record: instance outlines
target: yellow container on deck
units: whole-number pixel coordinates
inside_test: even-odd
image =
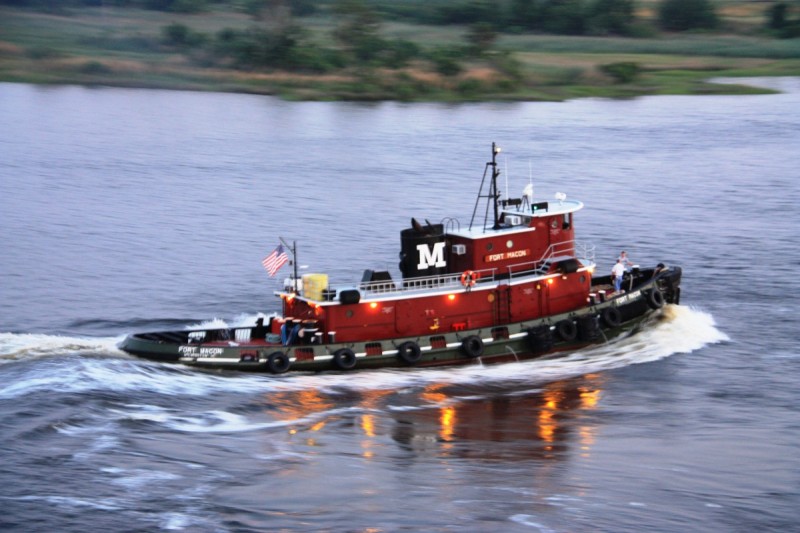
[[[306,298],[317,300],[322,300],[322,292],[328,288],[328,274],[305,274],[302,276],[303,284],[303,293]]]

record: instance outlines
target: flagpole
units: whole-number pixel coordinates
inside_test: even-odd
[[[298,293],[297,287],[298,273],[298,265],[296,247],[296,241],[293,241],[293,246],[292,250],[294,266],[294,289],[295,293]]]
[[[293,241],[292,247],[281,237],[279,237],[280,242],[288,249],[290,250],[292,254],[294,267],[293,280],[293,289],[295,293],[299,292],[297,287],[298,275],[298,268],[296,246],[296,241]]]

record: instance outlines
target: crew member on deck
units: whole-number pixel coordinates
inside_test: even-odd
[[[286,346],[293,345],[297,341],[301,326],[301,321],[287,318],[281,328],[281,334],[282,344]]]
[[[625,268],[621,258],[620,257],[612,268],[611,272],[613,280],[615,292],[620,292],[623,276],[625,272]]]
[[[633,264],[629,259],[627,255],[627,252],[623,250],[620,254],[618,260],[623,263],[623,267],[633,266]]]

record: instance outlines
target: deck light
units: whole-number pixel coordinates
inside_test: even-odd
[[[456,295],[454,294],[448,294],[447,298],[449,299],[447,300],[454,301],[456,297]]]
[[[377,302],[372,302],[369,304],[371,309],[376,309],[378,306]]]

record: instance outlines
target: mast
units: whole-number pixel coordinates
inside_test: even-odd
[[[293,281],[294,288],[294,292],[298,294],[298,268],[297,253],[296,240],[293,240],[292,252],[293,258],[293,269],[294,283]]]
[[[500,174],[497,164],[496,155],[502,151],[493,141],[492,146],[492,161],[486,163],[480,188],[477,196],[475,205],[469,227],[471,229],[474,223],[479,203],[482,198],[487,199],[486,209],[484,217],[484,229],[485,231],[489,215],[489,201],[493,206],[493,222],[492,229],[496,230],[500,228],[500,224],[498,208],[500,194],[497,188],[497,179]],[[488,167],[492,167],[492,175],[488,193],[484,195],[483,190],[485,183]]]
[[[497,178],[499,177],[500,173],[497,166],[496,157],[501,150],[493,141],[492,146],[492,160],[490,164],[492,167],[492,178],[489,196],[493,202],[493,206],[494,220],[493,229],[497,230],[500,226],[498,211],[499,193],[497,187]]]

